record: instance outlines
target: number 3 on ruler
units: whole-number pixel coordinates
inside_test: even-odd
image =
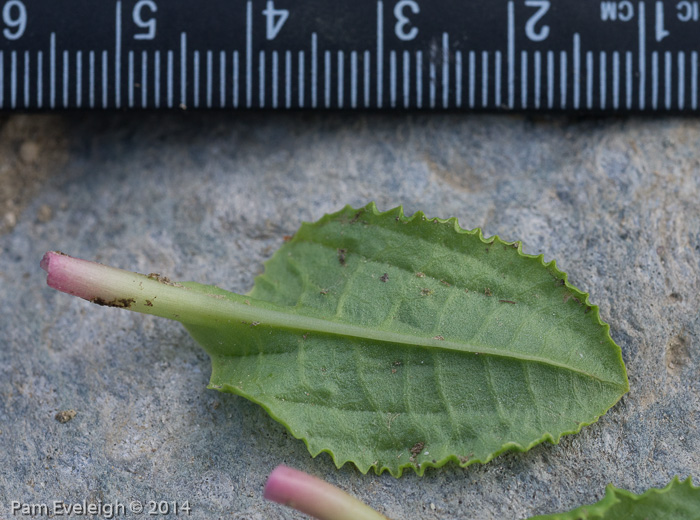
[[[3,30],[3,35],[9,40],[17,40],[22,36],[26,28],[27,18],[27,13],[25,5],[20,0],[10,0],[5,3],[2,12],[2,17],[3,23],[8,27]],[[12,15],[16,13],[16,17]],[[15,28],[15,32],[11,30]]]
[[[267,40],[273,40],[277,35],[286,21],[289,15],[289,10],[285,9],[275,9],[273,0],[268,0],[267,3],[266,9],[261,12],[265,15],[267,20],[266,27],[266,36]]]
[[[395,27],[395,34],[400,40],[407,41],[415,39],[418,33],[418,28],[413,27],[408,31],[406,31],[406,26],[409,25],[410,21],[404,13],[405,8],[409,8],[413,14],[417,14],[421,11],[416,1],[412,0],[401,0],[396,3],[394,10],[394,15],[397,20]]]

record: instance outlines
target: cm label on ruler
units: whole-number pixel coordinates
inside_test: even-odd
[[[630,111],[647,110],[698,110],[699,0],[666,1],[460,0],[366,0],[327,2],[321,0],[209,1],[120,0],[96,4],[87,0],[0,0],[0,109],[122,108],[407,109]]]

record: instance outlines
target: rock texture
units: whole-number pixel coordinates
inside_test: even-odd
[[[0,506],[0,518],[11,517],[11,503],[122,503],[128,509],[132,501],[190,502],[192,519],[295,519],[303,516],[262,500],[265,476],[280,462],[329,480],[394,519],[516,519],[568,509],[601,498],[608,482],[637,492],[667,483],[673,475],[700,477],[700,123],[694,119],[537,119],[509,116],[184,113],[127,115],[4,116],[0,121],[0,179],[4,225],[0,241]],[[557,445],[543,444],[525,454],[506,454],[485,465],[429,471],[424,478],[363,475],[348,465],[337,471],[327,455],[312,459],[304,447],[254,403],[206,389],[210,360],[177,323],[96,306],[49,289],[38,264],[44,252],[52,249],[136,271],[216,284],[239,293],[249,290],[264,261],[300,224],[349,204],[360,206],[372,199],[383,210],[403,203],[407,213],[423,209],[429,216],[458,217],[462,226],[524,242],[524,251],[556,259],[573,284],[589,292],[622,349],[632,391],[600,421]]]

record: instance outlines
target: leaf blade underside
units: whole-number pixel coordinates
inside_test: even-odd
[[[454,220],[426,219],[422,212],[406,218],[400,208],[381,213],[372,204],[359,210],[347,207],[312,224],[306,224],[267,262],[248,298],[207,286],[187,282],[184,287],[246,305],[260,313],[260,321],[230,320],[215,326],[178,318],[212,356],[211,387],[241,395],[259,404],[306,444],[313,456],[328,451],[338,467],[351,461],[364,473],[370,469],[398,476],[409,466],[419,474],[453,460],[461,466],[487,461],[507,450],[524,451],[545,440],[554,441],[598,419],[629,389],[619,347],[610,338],[608,325],[600,321],[597,307],[588,304],[587,295],[570,285],[554,263],[521,252],[519,243],[506,243],[495,237],[484,239],[479,230],[463,231]]]
[[[700,520],[700,487],[693,486],[691,476],[681,482],[676,475],[668,485],[661,489],[653,488],[648,490],[641,495],[637,495],[626,490],[617,488],[611,484],[607,486],[605,497],[597,503],[580,507],[568,512],[531,517],[530,520],[616,520],[620,519],[631,520]]]

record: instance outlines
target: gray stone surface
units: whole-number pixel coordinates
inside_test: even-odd
[[[599,499],[609,482],[636,492],[666,483],[674,475],[700,477],[700,264],[700,122],[694,119],[542,120],[504,116],[186,114],[162,115],[6,116],[0,120],[0,181],[6,189],[4,232],[0,239],[0,518],[9,518],[12,500],[28,503],[73,502],[190,501],[192,518],[291,519],[303,516],[262,500],[265,476],[280,462],[317,475],[355,494],[393,519],[515,519],[566,509]],[[428,471],[424,478],[363,475],[349,465],[337,471],[326,454],[312,460],[305,448],[259,408],[241,398],[206,389],[210,365],[206,355],[175,322],[99,307],[49,289],[38,264],[44,252],[51,249],[141,272],[163,272],[172,278],[214,283],[238,292],[249,290],[264,261],[298,225],[349,203],[359,207],[372,199],[384,210],[403,203],[407,213],[423,209],[429,216],[458,217],[462,226],[524,242],[525,252],[555,258],[574,284],[590,293],[622,349],[632,391],[600,421],[557,445],[543,444],[525,454],[506,454],[485,465]],[[73,409],[78,413],[66,424],[55,420],[56,412]]]

